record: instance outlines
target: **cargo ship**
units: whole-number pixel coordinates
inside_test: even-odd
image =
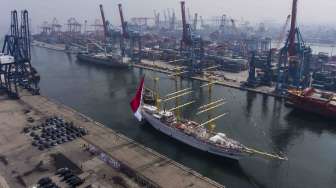
[[[90,63],[99,65],[103,65],[116,68],[128,68],[129,66],[129,64],[124,62],[122,56],[120,55],[108,53],[78,53],[77,55],[77,59],[80,61]]]
[[[269,158],[274,158],[282,160],[287,159],[284,157],[266,153],[249,148],[223,133],[217,133],[206,128],[206,126],[227,114],[225,113],[209,120],[201,124],[187,119],[183,119],[174,114],[173,111],[187,105],[191,104],[192,102],[184,104],[169,110],[164,109],[160,110],[161,108],[157,106],[145,103],[143,94],[145,91],[144,86],[144,79],[142,79],[135,96],[130,104],[135,117],[140,121],[145,120],[154,128],[164,134],[187,145],[204,152],[229,159],[237,161],[242,158],[257,154],[265,156]],[[218,101],[212,102],[207,105],[203,106],[203,111],[207,111],[214,108],[224,101],[219,99]],[[172,98],[183,95],[178,90]],[[158,100],[156,98],[156,104],[158,104]]]
[[[289,89],[288,91],[288,95],[286,103],[286,105],[302,110],[309,112],[315,113],[326,117],[336,119],[336,94],[331,92],[328,92],[311,88],[307,88],[303,90],[293,89]]]

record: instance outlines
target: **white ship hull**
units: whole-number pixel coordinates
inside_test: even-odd
[[[242,157],[246,156],[245,153],[234,151],[232,149],[232,151],[222,148],[219,147],[214,144],[209,143],[188,135],[176,128],[167,126],[159,120],[154,117],[150,114],[144,111],[142,113],[144,118],[151,124],[151,126],[163,133],[177,140],[197,149],[219,156],[236,160],[238,160]]]

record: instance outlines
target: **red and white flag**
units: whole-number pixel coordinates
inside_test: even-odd
[[[130,103],[131,108],[136,118],[140,121],[142,120],[141,107],[142,100],[143,94],[144,77],[143,77],[137,90],[136,93],[135,97],[134,97]]]

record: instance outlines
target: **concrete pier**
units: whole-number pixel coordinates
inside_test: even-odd
[[[242,86],[242,82],[247,80],[247,71],[244,71],[240,73],[233,73],[222,71],[217,71],[217,76],[213,76],[212,78],[216,85],[220,85],[245,91],[248,91],[262,94],[279,98],[283,98],[286,96],[279,95],[274,92],[275,88],[274,86],[270,87],[271,86],[260,86],[256,88],[246,87]],[[160,72],[166,74],[175,74],[176,72],[177,71],[173,71],[179,66],[172,65],[165,62],[159,61],[152,62],[147,60],[142,60],[142,62],[137,64],[132,64],[133,66],[141,69],[145,69],[153,71]],[[195,76],[190,78],[191,79],[200,81],[205,82],[209,82],[209,78],[205,76]],[[225,74],[225,79],[224,77]]]
[[[89,185],[93,187],[168,187],[176,188],[177,187],[225,187],[172,160],[116,132],[70,108],[42,96],[33,96],[23,91],[19,100],[9,100],[6,95],[0,95],[0,187],[32,187],[40,178],[48,176],[52,178],[61,187],[65,186],[54,173],[56,169],[55,160],[55,156],[61,155],[80,169],[78,176],[85,179],[85,183],[79,187],[85,187]],[[57,116],[87,129],[89,134],[73,141],[65,143],[49,149],[41,151],[31,145],[32,139],[28,134],[23,133],[23,128],[35,125],[50,116]],[[115,181],[118,176],[119,181]],[[122,179],[122,184],[121,186],[120,179]]]

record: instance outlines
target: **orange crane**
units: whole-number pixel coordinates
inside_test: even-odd
[[[298,0],[293,0],[292,8],[291,21],[291,25],[289,34],[288,39],[289,44],[288,49],[289,56],[294,56],[295,54],[295,40],[297,32],[297,30],[298,30],[296,25],[297,19],[297,8]]]
[[[286,35],[287,28],[289,24],[291,17],[291,15],[288,15],[285,23],[280,33],[278,40],[278,44],[276,45],[276,49],[279,49]]]

